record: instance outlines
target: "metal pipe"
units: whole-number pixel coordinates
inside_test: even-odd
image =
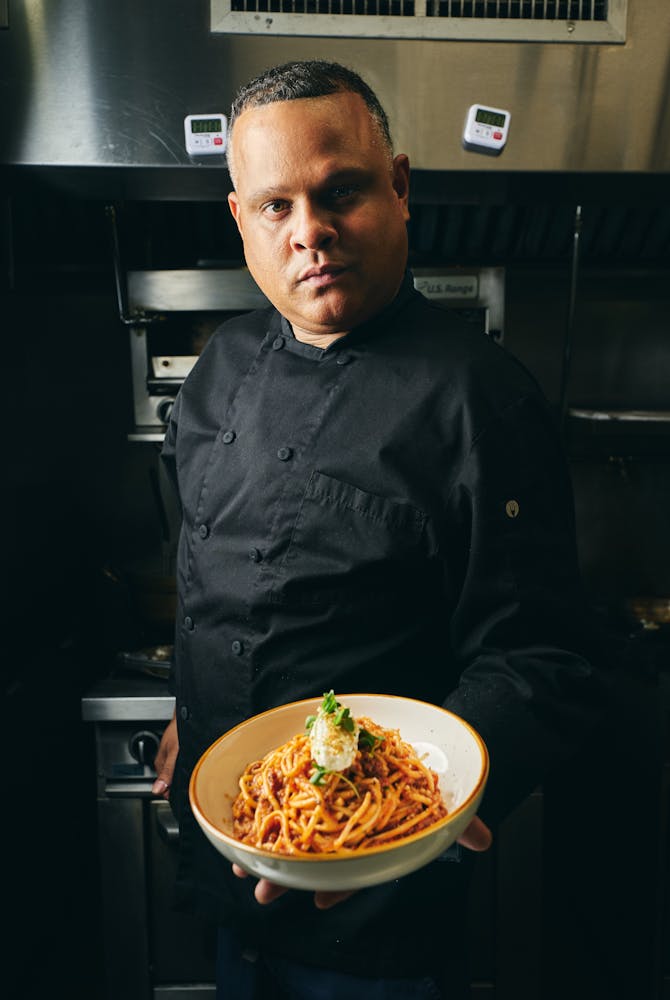
[[[569,298],[563,354],[559,403],[559,414],[563,424],[567,414],[567,398],[572,352],[579,266],[580,241],[582,226],[582,208],[578,204],[575,211],[571,258]]]
[[[110,227],[115,284],[118,309],[120,321],[126,326],[144,326],[151,323],[161,321],[163,317],[159,315],[135,314],[129,314],[126,276],[122,261],[118,227],[116,205],[110,204],[105,206],[105,212],[110,222]]]
[[[127,288],[121,262],[121,255],[118,230],[116,206],[110,204],[105,207],[105,212],[110,223],[110,229],[113,264],[118,311],[121,322],[127,324],[132,322],[128,314]]]

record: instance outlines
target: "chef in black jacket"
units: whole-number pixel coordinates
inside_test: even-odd
[[[464,899],[472,853],[464,849],[400,880],[353,894],[312,894],[284,890],[234,871],[201,836],[188,807],[188,779],[200,754],[224,731],[257,712],[329,690],[391,693],[434,702],[462,716],[483,735],[491,756],[491,774],[482,810],[462,841],[474,849],[487,848],[494,825],[580,744],[597,711],[600,687],[590,657],[578,572],[570,485],[551,414],[534,379],[502,348],[421,297],[407,271],[408,158],[393,154],[386,116],[364,81],[339,65],[315,61],[278,66],[243,88],[233,106],[228,156],[234,190],[228,201],[242,238],[248,268],[273,307],[232,319],[212,337],[176,399],[162,452],[179,492],[184,517],[179,544],[175,679],[176,712],[158,755],[155,793],[169,796],[181,824],[180,897],[216,920],[222,928],[219,998],[260,996],[421,998],[462,996]]]

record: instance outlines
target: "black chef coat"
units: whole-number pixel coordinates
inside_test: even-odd
[[[322,350],[296,340],[287,321],[271,308],[228,321],[212,338],[177,396],[162,454],[177,484],[183,512],[177,567],[178,601],[175,683],[180,750],[172,797],[182,827],[181,889],[207,903],[210,913],[288,956],[354,972],[405,974],[422,967],[462,923],[462,907],[456,900],[466,865],[437,862],[413,876],[361,893],[329,911],[316,911],[308,893],[290,892],[267,908],[254,903],[252,879],[240,881],[200,834],[187,807],[187,777],[202,751],[227,729],[261,710],[328,691],[393,693],[441,704],[467,719],[483,735],[491,756],[491,776],[481,815],[493,824],[578,744],[597,699],[580,596],[570,486],[552,418],[534,379],[502,347],[418,295],[408,274],[397,298],[383,313]],[[428,933],[420,916],[440,908],[440,933]]]

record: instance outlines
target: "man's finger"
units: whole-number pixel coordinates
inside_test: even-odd
[[[482,852],[488,850],[492,843],[493,838],[490,829],[476,816],[458,839],[458,843],[470,850],[478,852]]]
[[[271,882],[266,879],[260,879],[257,884],[254,891],[254,895],[258,903],[264,905],[269,903],[287,892],[287,888]]]
[[[314,903],[317,908],[323,910],[328,909],[347,899],[353,894],[354,891],[331,892],[321,891],[317,891],[314,896]]]

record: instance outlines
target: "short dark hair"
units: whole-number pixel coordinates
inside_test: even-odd
[[[355,72],[340,64],[321,60],[291,61],[270,68],[241,87],[233,100],[229,120],[229,131],[231,131],[236,120],[245,110],[277,102],[320,97],[342,92],[356,93],[363,99],[371,116],[377,124],[384,143],[392,155],[393,145],[387,116],[376,95],[366,82]]]

